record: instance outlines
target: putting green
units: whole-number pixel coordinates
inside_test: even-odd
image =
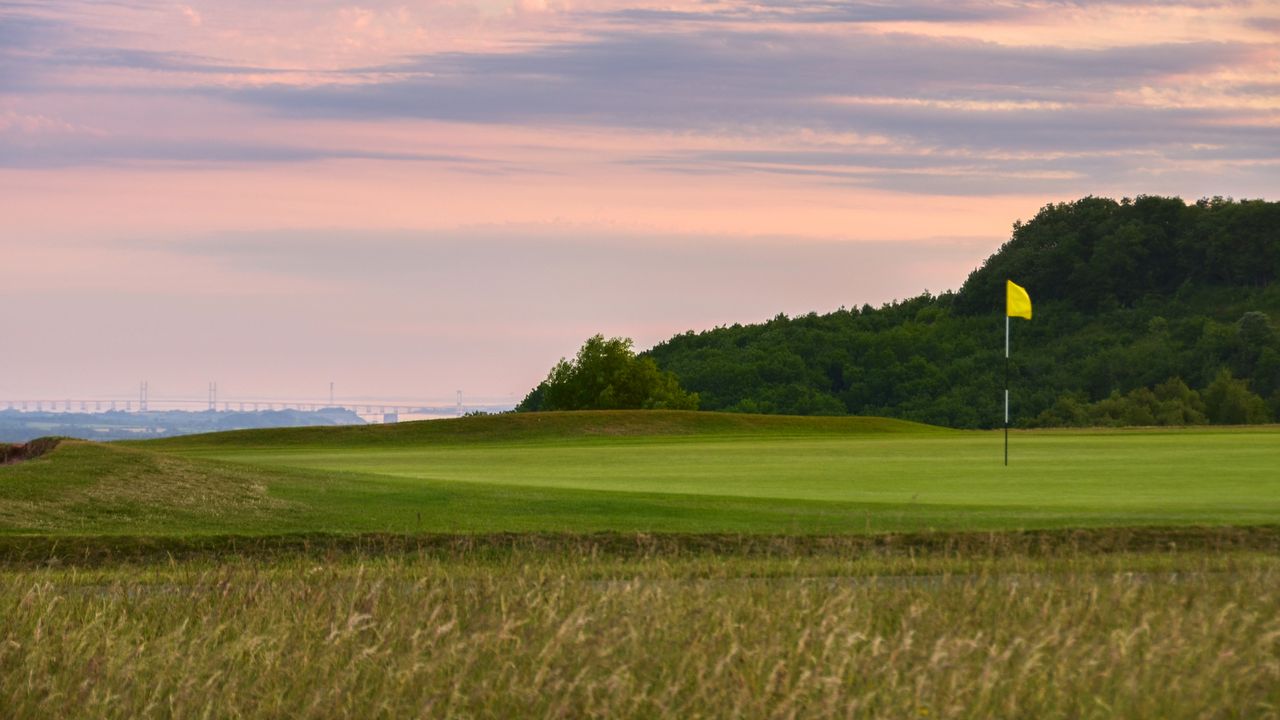
[[[439,481],[632,493],[656,493],[847,502],[1036,506],[1082,509],[1114,508],[1229,513],[1263,509],[1280,512],[1280,435],[1259,433],[1015,434],[1012,466],[1002,466],[1002,436],[991,433],[967,433],[943,437],[706,439],[626,440],[531,445],[455,446],[409,448],[219,452],[209,456],[260,466],[370,474],[407,481]]]

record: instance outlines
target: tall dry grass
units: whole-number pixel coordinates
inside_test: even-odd
[[[9,570],[0,575],[0,706],[5,717],[625,717],[1147,718],[1280,717],[1280,559],[1268,553],[1008,558],[970,563],[956,560],[700,557],[605,558],[568,554],[515,553],[503,558],[343,558],[331,564],[303,557],[77,569]]]

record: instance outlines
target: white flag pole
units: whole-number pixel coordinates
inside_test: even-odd
[[[1004,465],[1008,466],[1008,439],[1009,417],[1009,368],[1010,346],[1010,318],[1006,308],[1005,378],[1004,401]]]

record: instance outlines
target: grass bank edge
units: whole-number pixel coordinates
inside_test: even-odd
[[[0,535],[0,567],[26,567],[57,564],[94,566],[134,562],[167,562],[206,557],[320,557],[423,555],[436,558],[499,557],[520,553],[598,557],[658,557],[706,556],[796,558],[877,555],[936,557],[1043,557],[1140,553],[1257,552],[1280,555],[1280,525],[1248,526],[1164,526],[993,531],[937,531],[823,535],[771,535],[718,533],[566,532],[416,533],[302,533],[271,535],[142,536],[136,535]]]
[[[613,441],[650,438],[703,438],[879,435],[958,434],[962,431],[889,418],[853,416],[788,416],[714,412],[644,410],[640,411],[578,411],[500,414],[385,424],[241,430],[138,441],[120,441],[114,444],[160,451],[185,451],[233,447],[247,449],[303,447],[392,447],[420,444],[527,443],[574,441]]]

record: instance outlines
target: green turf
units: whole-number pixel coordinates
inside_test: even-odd
[[[1128,525],[1244,525],[1280,523],[1280,432],[1277,428],[1013,433],[1010,468],[1003,467],[1001,433],[952,431],[875,418],[799,418],[670,412],[516,414],[356,428],[243,431],[122,445],[67,444],[43,458],[0,469],[0,532],[56,534],[363,532],[623,531],[781,533],[822,533],[976,529],[981,530]]]

